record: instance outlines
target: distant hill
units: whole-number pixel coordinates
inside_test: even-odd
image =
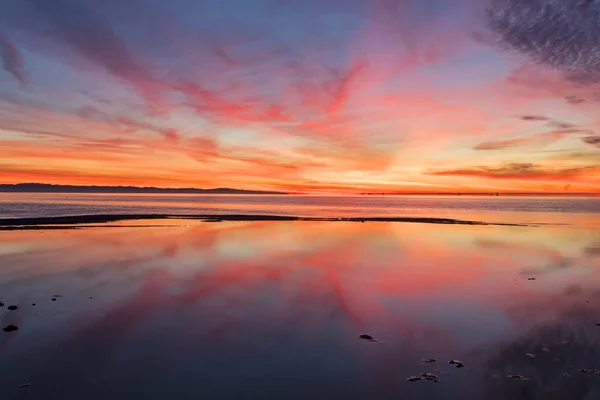
[[[58,185],[34,183],[23,183],[19,184],[0,184],[0,192],[26,192],[63,193],[153,193],[176,194],[233,194],[281,195],[288,194],[283,192],[245,190],[226,188],[203,189],[191,188],[168,188],[146,187],[124,186],[87,186],[65,185]]]

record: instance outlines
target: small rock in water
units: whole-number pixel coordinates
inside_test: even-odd
[[[596,326],[600,327],[600,323],[596,323]]]
[[[375,342],[382,343],[382,342],[374,338],[370,335],[365,333],[361,334],[358,336],[362,339]]]
[[[410,382],[415,382],[420,380],[423,378],[416,376],[411,376],[406,379],[406,380]]]
[[[464,368],[464,363],[458,360],[452,360],[448,362],[450,363],[449,364],[455,365],[457,369],[458,368]]]
[[[51,301],[56,301],[56,298],[52,298]]]
[[[589,374],[600,375],[600,370],[592,369],[581,369],[580,372],[587,374]]]
[[[21,385],[20,384],[19,388],[26,388],[31,386],[31,385],[30,383],[26,383]]]
[[[421,376],[422,379],[435,382],[439,382],[438,377],[438,376],[432,373],[426,372],[428,373],[422,373]]]
[[[438,360],[431,358],[425,358],[420,361],[423,363],[434,363]]]
[[[546,352],[550,352],[550,350],[546,348],[542,348],[542,351]]]
[[[36,306],[36,303],[32,303],[32,306]]]
[[[13,332],[18,330],[19,328],[17,326],[13,325],[8,325],[7,327],[3,328],[3,331],[6,332]]]
[[[0,307],[3,307],[4,305],[4,303],[0,302]]]
[[[507,378],[509,379],[525,381],[529,381],[529,378],[525,377],[522,375],[508,375]]]
[[[8,310],[17,310],[18,308],[18,306],[14,305],[10,305],[12,306],[8,306],[7,309]]]
[[[536,358],[536,357],[535,355],[530,353],[526,353],[526,356],[530,358]]]
[[[529,278],[527,279],[531,281],[536,280],[536,278]]]

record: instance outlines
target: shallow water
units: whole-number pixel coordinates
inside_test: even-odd
[[[50,231],[0,231],[0,295],[5,306],[0,309],[1,325],[18,324],[18,332],[0,332],[0,399],[105,399],[109,398],[178,399],[400,399],[600,399],[600,376],[586,376],[579,369],[600,369],[600,273],[600,230],[584,226],[500,227],[397,223],[261,222],[211,223],[192,221],[167,221],[180,226],[136,227],[124,222],[121,227]],[[406,377],[436,370],[440,382],[407,382]],[[385,343],[366,342],[357,337],[365,331]],[[523,374],[530,381],[511,381],[505,376]],[[447,362],[459,358],[466,366],[459,370]],[[422,358],[437,358],[437,363],[421,365]],[[12,304],[20,306],[15,312],[5,308]]]
[[[251,214],[335,218],[340,217],[414,217],[447,218],[490,222],[582,224],[600,227],[600,197],[538,197],[442,196],[364,196],[226,195],[102,194],[0,193],[0,218],[46,217],[52,216],[103,214]]]

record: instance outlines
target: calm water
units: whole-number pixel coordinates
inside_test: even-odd
[[[296,222],[213,223],[168,221],[169,226],[150,228],[127,225],[70,230],[0,232],[0,295],[5,305],[0,311],[1,325],[18,324],[18,332],[0,332],[0,399],[509,399],[600,399],[600,376],[585,375],[580,368],[600,369],[600,277],[600,230],[586,225],[526,227],[463,226],[399,223]],[[434,371],[440,382],[406,382],[406,377]],[[357,334],[368,332],[384,344],[362,341]],[[457,358],[467,366],[459,370],[447,362]],[[512,381],[505,376],[523,374],[530,381]],[[422,358],[437,358],[437,363],[421,365]],[[15,312],[6,310],[11,303],[20,306]]]
[[[314,196],[210,195],[155,195],[91,194],[70,194],[0,193],[0,218],[31,217],[116,213],[215,214],[258,214],[318,217],[364,217],[387,216],[439,217],[497,222],[575,223],[600,225],[600,197],[582,198],[487,197],[399,196],[354,196],[338,197]]]

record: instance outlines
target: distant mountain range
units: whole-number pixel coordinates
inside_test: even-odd
[[[280,195],[288,194],[284,192],[243,190],[227,188],[202,189],[192,188],[168,188],[146,187],[124,186],[87,186],[65,185],[59,185],[35,183],[23,183],[19,184],[0,184],[0,192],[33,192],[56,193],[154,193],[177,194],[233,194]]]

